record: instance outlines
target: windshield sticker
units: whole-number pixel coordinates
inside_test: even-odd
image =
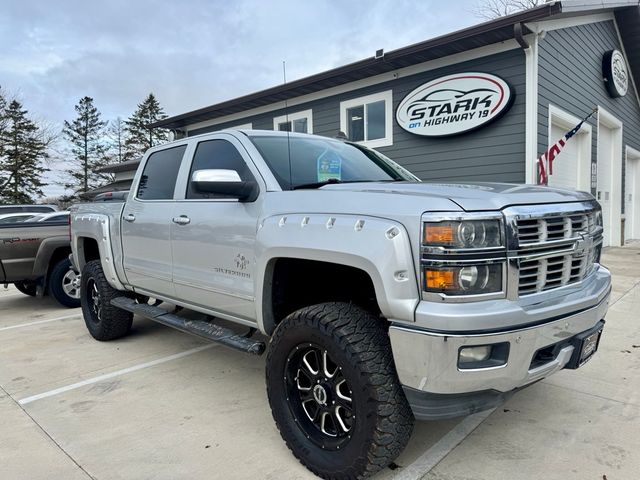
[[[341,169],[342,159],[338,154],[332,151],[326,150],[317,158],[317,178],[318,182],[324,182],[333,179],[341,180]]]

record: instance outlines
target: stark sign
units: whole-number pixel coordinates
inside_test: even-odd
[[[402,100],[396,112],[396,118],[399,125],[405,130],[416,135],[436,137],[454,135],[474,130],[498,118],[510,108],[515,95],[508,83],[499,77],[490,74],[472,72],[444,76],[422,85],[411,92]]]

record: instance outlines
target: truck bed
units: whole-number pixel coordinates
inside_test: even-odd
[[[62,223],[25,222],[16,224],[0,225],[0,281],[9,283],[26,280],[35,279],[40,276],[39,267],[36,263],[36,258],[43,242],[69,242],[69,227],[66,222]]]

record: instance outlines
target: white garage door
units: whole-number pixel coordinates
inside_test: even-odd
[[[574,137],[567,142],[564,148],[556,158],[553,163],[553,174],[549,176],[549,185],[552,186],[577,190],[579,187],[578,177],[579,167],[580,142]],[[567,129],[553,124],[550,131],[550,142],[554,142],[563,137]]]
[[[602,208],[604,234],[603,235],[603,246],[616,246],[621,245],[621,215],[622,199],[621,195],[622,185],[622,122],[606,111],[599,109],[598,118],[597,179],[597,192],[596,196]]]
[[[626,157],[626,177],[625,200],[625,240],[640,240],[640,152],[627,146]]]

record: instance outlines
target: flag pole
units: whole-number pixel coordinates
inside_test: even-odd
[[[537,162],[538,168],[538,185],[543,185],[548,186],[549,175],[553,174],[553,162],[565,146],[567,141],[575,135],[586,121],[598,111],[598,107],[596,107],[591,110],[589,114],[580,121],[574,128],[569,131],[560,139],[552,145],[539,157]]]

